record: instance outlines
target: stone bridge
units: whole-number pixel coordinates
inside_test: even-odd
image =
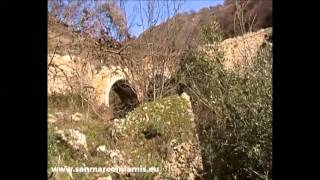
[[[142,78],[139,80],[139,72],[134,76],[128,71],[130,67],[110,66],[102,66],[99,70],[87,61],[79,57],[70,55],[48,54],[48,94],[60,93],[63,94],[73,91],[84,92],[83,94],[88,94],[100,105],[110,106],[110,94],[113,88],[117,92],[122,102],[129,103],[133,103],[127,101],[135,101],[140,102],[144,96],[144,88],[136,82],[146,80]],[[247,59],[251,59],[256,55],[258,50],[262,44],[267,42],[268,37],[272,32],[272,28],[264,29],[257,32],[245,34],[246,35],[225,40],[220,44],[224,51],[226,61],[225,62],[225,68],[230,69],[234,63],[244,62]],[[166,68],[165,73],[166,77],[170,78],[170,72]],[[210,45],[204,48],[210,55]]]
[[[72,92],[84,92],[82,93],[90,96],[97,101],[99,105],[105,105],[108,107],[110,104],[110,93],[113,87],[117,92],[122,102],[129,98],[134,99],[140,101],[143,95],[139,87],[135,87],[133,82],[129,81],[133,79],[130,75],[128,68],[124,67],[116,66],[104,66],[99,70],[93,67],[90,63],[86,63],[86,61],[78,57],[72,56],[67,55],[61,56],[57,54],[48,54],[48,94],[51,95],[55,93],[58,94],[64,94]]]

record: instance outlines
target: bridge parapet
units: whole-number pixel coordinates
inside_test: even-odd
[[[252,32],[245,34],[245,35],[227,39],[223,41],[218,45],[219,49],[224,55],[224,60],[223,65],[226,70],[233,70],[236,65],[239,64],[251,65],[259,50],[263,43],[269,43],[268,40],[272,33],[272,28],[265,28],[267,29],[262,29],[256,32]],[[202,52],[208,56],[214,56],[215,51],[212,44],[209,44],[198,48]]]

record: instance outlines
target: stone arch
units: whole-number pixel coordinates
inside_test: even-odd
[[[117,75],[119,74],[112,76],[111,75],[108,79],[106,83],[105,98],[104,104],[108,107],[110,106],[110,94],[113,86],[117,81],[121,80],[125,80],[125,77],[121,75]]]
[[[131,86],[129,82],[124,76],[118,74],[116,75],[111,75],[108,82],[107,83],[105,95],[105,104],[106,106],[111,107],[111,105],[113,105],[114,115],[116,116],[120,116],[120,117],[124,115],[128,112],[132,110],[136,107],[138,106],[139,102],[137,94]],[[113,93],[117,94],[118,98],[119,98],[120,102],[110,102],[114,99],[110,96],[115,94]],[[113,103],[118,103],[116,104],[111,104]]]

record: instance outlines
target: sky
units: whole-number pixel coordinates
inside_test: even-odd
[[[145,13],[147,9],[147,0],[126,0],[124,4],[124,9],[126,20],[128,25],[129,33],[130,34],[136,37],[138,37],[142,32],[148,28],[147,18]],[[181,13],[183,12],[198,11],[203,8],[213,6],[215,6],[219,4],[223,4],[223,0],[180,0],[182,2],[178,12]],[[157,12],[160,12],[165,13],[159,16],[159,17],[154,19],[158,19],[159,20],[153,24],[157,25],[166,20],[168,16],[166,2],[169,2],[170,10],[170,12],[174,12],[173,9],[174,5],[173,7],[172,1],[160,0],[156,0],[156,6],[162,8],[160,9],[156,9],[155,14],[160,14]],[[115,0],[115,2],[119,2],[119,6],[120,5],[120,1]],[[176,4],[179,0],[175,0]],[[62,1],[66,3],[68,1]],[[48,6],[48,7],[50,11],[50,6]],[[172,14],[169,16],[172,17]],[[100,1],[96,1],[94,2],[98,2]],[[89,3],[87,5],[91,3],[89,1]]]
[[[143,27],[141,22],[142,22],[140,15],[140,2],[137,0],[128,0],[125,5],[125,9],[126,13],[127,21],[129,25],[131,24],[131,28],[130,26],[129,29],[129,33],[137,37],[146,29],[146,18],[143,19],[144,23],[144,27]],[[180,9],[179,12],[183,12],[198,11],[203,8],[206,7],[214,6],[219,4],[223,4],[223,0],[185,0],[182,4]],[[142,1],[141,8],[143,12],[143,9],[146,9],[146,2],[148,1]],[[159,18],[159,21],[155,24],[159,24],[165,20],[167,18]]]

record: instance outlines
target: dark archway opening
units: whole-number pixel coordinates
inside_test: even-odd
[[[138,97],[134,91],[130,86],[127,80],[119,80],[113,84],[109,97],[110,97],[110,106],[112,109],[114,116],[114,118],[121,118],[125,117],[127,113],[131,111],[139,105]]]

